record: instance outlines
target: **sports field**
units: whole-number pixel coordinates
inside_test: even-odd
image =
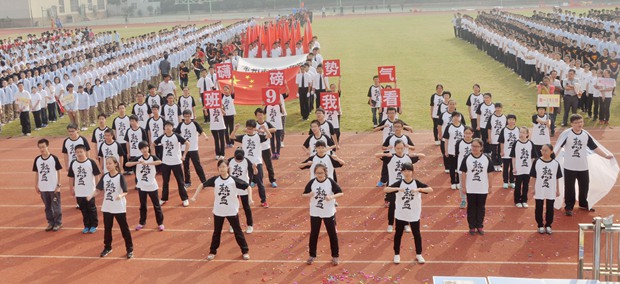
[[[33,187],[32,161],[37,154],[36,136],[52,136],[50,149],[53,154],[60,155],[60,146],[65,134],[66,119],[28,137],[4,138],[20,135],[17,122],[4,127],[0,144],[0,216],[0,263],[5,272],[0,279],[8,283],[42,282],[137,283],[147,282],[242,283],[431,283],[434,275],[493,276],[572,278],[577,277],[577,223],[589,223],[593,216],[615,214],[620,207],[620,196],[615,189],[598,205],[595,214],[579,210],[571,219],[556,211],[553,235],[539,235],[536,231],[533,203],[529,209],[516,209],[512,203],[512,190],[501,189],[501,176],[496,173],[487,204],[486,236],[467,235],[466,211],[458,208],[459,193],[450,189],[448,176],[444,174],[439,148],[433,145],[429,115],[429,97],[437,83],[442,83],[458,102],[457,109],[466,110],[465,101],[474,83],[480,83],[484,92],[493,92],[495,101],[504,103],[505,112],[516,113],[522,125],[528,125],[533,110],[535,92],[505,68],[471,46],[453,37],[450,13],[424,13],[403,15],[326,18],[315,17],[313,31],[319,38],[325,59],[340,59],[343,72],[342,150],[337,154],[348,163],[336,172],[345,195],[339,199],[338,222],[341,264],[335,268],[330,264],[329,243],[323,227],[319,241],[317,261],[311,266],[305,265],[309,230],[308,199],[300,197],[310,173],[296,169],[305,156],[300,146],[304,141],[309,122],[301,121],[297,102],[288,103],[287,136],[281,159],[274,162],[279,185],[278,189],[267,188],[270,208],[253,207],[255,233],[246,236],[250,249],[251,260],[243,261],[232,234],[224,233],[216,260],[206,261],[213,227],[213,197],[211,191],[203,192],[198,202],[182,208],[175,184],[170,187],[170,201],[164,207],[166,231],[156,232],[153,212],[149,205],[147,228],[139,232],[132,231],[136,257],[126,261],[118,225],[113,232],[113,253],[105,258],[99,258],[103,240],[103,225],[95,235],[81,235],[81,217],[67,188],[66,170],[62,174],[63,228],[58,232],[44,232],[45,220],[43,206]],[[369,132],[372,125],[366,94],[378,65],[396,65],[405,110],[401,117],[416,130],[411,136],[416,145],[416,152],[426,153],[427,158],[416,165],[416,177],[434,188],[435,192],[423,198],[421,227],[426,265],[414,263],[414,247],[411,235],[403,237],[401,265],[393,265],[393,234],[385,233],[387,209],[383,208],[383,192],[375,186],[380,174],[381,162],[372,156],[380,150],[381,134]],[[591,134],[618,156],[618,129],[598,129],[587,127]],[[127,216],[131,230],[138,222],[138,194],[134,191],[133,178],[128,178]],[[200,141],[200,153],[208,178],[216,173],[213,142]],[[124,36],[136,35],[165,27],[155,25],[121,29]],[[236,121],[248,120],[256,106],[239,106]],[[193,186],[188,194],[193,195],[198,179],[192,169]],[[618,112],[615,101],[612,108],[612,124]],[[195,86],[195,78],[190,75],[190,87]],[[241,212],[240,219],[245,229],[245,216]],[[231,157],[232,149],[227,149],[227,157]]]

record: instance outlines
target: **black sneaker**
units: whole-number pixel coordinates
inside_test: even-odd
[[[47,232],[52,231],[54,227],[53,225],[48,225],[45,230]]]
[[[565,211],[565,216],[573,216],[573,211],[572,210],[569,210]]]
[[[582,206],[578,207],[583,210],[585,210],[591,212],[595,212],[595,209],[593,208],[590,209],[586,207],[580,207]]]
[[[189,183],[185,183],[185,188],[190,188],[191,186],[191,182],[187,182]]]
[[[59,225],[55,225],[53,228],[54,233],[55,232],[59,230],[59,229],[63,227],[63,225],[61,224],[57,224]]]
[[[133,251],[129,252],[128,252],[126,256],[127,256],[127,259],[129,259],[133,258]]]
[[[112,251],[112,249],[103,248],[105,249],[101,252],[100,257],[105,257],[111,253]]]

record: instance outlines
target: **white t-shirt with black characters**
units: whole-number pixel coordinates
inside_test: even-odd
[[[471,117],[477,119],[477,115],[476,110],[477,110],[479,105],[483,104],[484,98],[482,94],[475,95],[473,92],[468,98],[466,104],[466,105],[470,107],[470,113]]]
[[[247,189],[249,186],[247,182],[229,175],[225,180],[220,176],[215,176],[207,180],[203,185],[205,187],[214,187],[214,203],[213,214],[220,217],[235,216],[238,214],[239,206],[239,201],[237,197],[238,195],[239,189],[243,188]]]
[[[482,154],[477,157],[470,153],[469,155],[465,156],[461,164],[460,169],[461,172],[466,174],[466,179],[465,183],[466,187],[466,192],[469,194],[488,194],[490,185],[488,173],[494,171],[493,163],[488,155]]]
[[[240,142],[245,153],[245,157],[249,159],[254,164],[258,165],[263,163],[262,158],[262,148],[261,143],[267,141],[266,137],[262,136],[257,133],[251,135],[247,134],[243,135],[237,135],[235,141]]]
[[[130,144],[129,145],[129,153],[126,153],[131,157],[136,157],[142,155],[142,154],[139,148],[139,143],[143,141],[147,141],[148,137],[146,132],[142,127],[138,127],[138,128],[134,130],[135,129],[129,128],[127,131],[125,137],[125,141]]]
[[[321,134],[321,136],[317,138],[312,134],[311,133],[305,141],[303,145],[305,148],[309,149],[310,155],[311,156],[316,154],[316,147],[315,145],[317,141],[322,141],[326,143],[327,147],[330,147],[335,145],[335,144],[331,138],[325,135]],[[331,151],[328,152],[331,153]]]
[[[161,115],[163,116],[165,120],[173,123],[175,128],[178,126],[179,122],[180,122],[179,117],[181,115],[181,111],[180,107],[176,104],[168,105],[170,104],[166,104],[161,108],[162,110]]]
[[[123,175],[117,172],[116,176],[111,176],[110,173],[106,173],[99,181],[96,187],[98,190],[102,190],[104,194],[101,212],[116,214],[126,213],[126,198],[124,197],[117,199],[120,194],[127,192],[127,184]]]
[[[136,164],[136,174],[137,182],[136,187],[140,189],[141,191],[150,192],[158,190],[158,184],[156,178],[156,166],[150,165]],[[157,157],[151,154],[147,159],[142,154],[141,156],[132,158],[130,161],[135,162],[143,161],[147,163],[150,163],[161,160]]]
[[[536,145],[542,145],[550,143],[550,130],[546,123],[550,119],[546,113],[542,118],[535,113],[532,118],[533,127],[532,129],[531,138],[532,142]],[[539,118],[544,121],[542,123],[538,123],[537,120]]]
[[[560,145],[560,147],[563,147],[565,151],[564,158],[564,169],[575,171],[583,171],[588,170],[587,149],[594,150],[598,147],[591,136],[583,131],[578,134],[571,129],[568,133],[566,139]]]
[[[90,151],[90,146],[86,138],[82,136],[80,136],[75,140],[73,140],[69,137],[64,140],[63,144],[62,153],[67,154],[68,154],[69,161],[73,161],[77,159],[75,151],[75,147],[78,145],[84,145],[85,147],[86,152]]]
[[[380,108],[382,103],[381,98],[381,90],[384,87],[380,86],[371,85],[369,88],[368,95],[371,101],[371,107],[374,108]]]
[[[146,103],[144,103],[141,105],[137,103],[133,105],[132,110],[132,114],[137,116],[138,118],[138,123],[141,128],[146,128],[146,124],[148,119],[150,118],[151,110],[150,106]]]
[[[438,119],[438,123],[441,127],[441,130],[440,135],[444,134],[446,128],[451,124],[452,124],[452,116],[453,112],[444,111],[439,115]],[[461,113],[460,118],[461,125],[465,126],[466,122],[462,114]]]
[[[199,149],[198,142],[199,144],[198,138],[203,132],[203,130],[199,124],[193,120],[189,123],[181,122],[176,129],[175,132],[180,135],[188,141],[190,142],[189,151],[198,151]],[[184,144],[181,148],[182,151],[186,150]]]
[[[146,96],[146,103],[148,104],[149,108],[151,108],[155,105],[157,105],[160,107],[160,111],[161,109],[165,103],[163,97],[159,96],[161,95],[157,95],[153,96],[150,95]]]
[[[150,141],[151,143],[164,134],[164,121],[163,117],[160,116],[157,120],[153,117],[151,117],[147,122],[147,126],[145,130],[150,133]]]
[[[535,177],[535,191],[534,198],[539,200],[542,199],[554,200],[556,198],[557,184],[558,186],[557,179],[562,178],[562,173],[560,165],[555,159],[549,160],[551,161],[546,161],[541,158],[535,160],[533,165],[531,169],[530,176]]]
[[[394,183],[402,179],[402,165],[405,163],[409,163],[414,164],[419,161],[419,157],[412,157],[405,154],[402,156],[398,156],[397,154],[393,154],[390,158],[385,156],[380,159],[384,162],[384,166],[387,167],[388,173],[388,184]]]
[[[482,129],[486,129],[488,121],[495,111],[495,105],[491,103],[491,104],[488,105],[484,103],[481,103],[478,107],[475,114],[480,115],[480,119],[478,121],[478,127]]]
[[[55,191],[58,184],[59,184],[58,176],[57,172],[63,168],[59,161],[58,157],[52,154],[50,154],[47,158],[43,158],[41,155],[35,158],[33,166],[33,171],[38,173],[37,176],[37,185],[38,189],[42,192],[51,192]]]
[[[109,171],[107,168],[106,163],[106,159],[110,157],[115,157],[120,163],[120,157],[124,156],[125,154],[125,147],[124,147],[114,140],[111,144],[109,144],[105,142],[99,147],[98,152],[98,157],[101,157],[103,161],[102,164],[103,173],[107,173]]]
[[[458,141],[457,142],[455,146],[455,155],[457,158],[457,170],[460,174],[461,173],[460,168],[464,157],[470,154],[471,154],[472,148],[471,150],[471,145],[472,141],[468,142],[467,142],[463,139],[462,139]]]
[[[119,143],[124,145],[126,143],[125,136],[127,131],[130,127],[130,121],[128,116],[120,117],[121,116],[117,117],[113,120],[112,129],[116,130],[115,131],[116,137],[116,141]]]
[[[498,140],[499,144],[503,144],[503,148],[504,154],[502,157],[504,159],[509,159],[511,158],[510,153],[513,147],[514,143],[518,140],[519,134],[519,128],[515,126],[511,129],[506,126],[506,127],[501,130]]]
[[[101,129],[98,127],[93,130],[93,134],[91,140],[92,143],[96,143],[97,147],[96,149],[99,149],[100,145],[104,143],[105,139],[104,135],[105,131],[109,129],[107,126],[103,129]]]
[[[304,194],[313,193],[313,195],[310,199],[310,216],[312,217],[329,218],[334,216],[336,212],[335,201],[334,199],[327,201],[326,196],[342,193],[340,186],[332,179],[330,178],[320,181],[315,178],[309,181],[305,187]]]
[[[268,129],[275,128],[272,124],[266,121],[265,120],[262,124],[257,122],[257,133],[265,138],[265,141],[261,143],[262,152],[263,151],[270,149],[271,145],[271,138],[266,138],[266,134],[262,129],[263,126]],[[274,138],[276,137],[271,137]]]
[[[243,161],[238,161],[233,157],[229,159],[229,174],[234,177],[239,179],[247,183],[249,183],[253,176],[253,165],[250,160],[244,157]],[[238,195],[243,196],[249,195],[247,188],[237,188],[238,192]]]
[[[322,157],[317,154],[312,156],[311,156],[302,162],[305,163],[311,161],[313,163],[309,166],[305,166],[301,169],[310,169],[310,179],[315,179],[314,170],[318,164],[326,165],[327,169],[327,176],[332,179],[336,180],[335,168],[339,168],[343,166],[329,154],[322,155]]]
[[[390,121],[389,118],[387,118],[382,121],[381,122],[381,123],[376,127],[385,126],[382,130],[382,141],[385,141],[389,136],[394,134],[393,125],[393,121]]]
[[[485,128],[487,130],[491,130],[489,138],[490,138],[490,144],[495,145],[499,144],[498,140],[502,129],[506,126],[507,122],[506,116],[502,114],[503,115],[498,115],[495,114],[491,115],[487,122],[487,124]]]
[[[427,188],[427,185],[415,179],[408,183],[403,180],[399,180],[389,186],[405,190],[403,192],[399,191],[395,192],[396,197],[395,206],[395,213],[394,217],[398,220],[409,222],[416,222],[420,220],[421,212],[421,199],[422,193],[418,192],[414,192],[414,189]]]
[[[431,112],[432,118],[438,118],[438,112],[437,114],[438,108],[438,107],[442,102],[443,104],[443,97],[440,95],[436,93],[434,93],[430,98],[430,106],[433,107]]]
[[[276,129],[277,130],[283,130],[282,117],[282,113],[281,106],[279,105],[272,106],[270,105],[271,106],[266,106],[265,110],[267,121],[273,125]]]
[[[162,145],[163,148],[162,163],[170,166],[175,165],[180,165],[182,162],[182,156],[181,145],[187,141],[183,137],[173,132],[173,134],[169,136],[165,134],[157,138],[154,142],[155,145]]]
[[[517,140],[513,143],[513,147],[511,148],[509,156],[515,159],[515,167],[516,175],[525,175],[529,174],[531,169],[533,160],[539,156],[537,152],[532,141],[528,140],[524,142]]]
[[[446,146],[447,151],[449,155],[456,155],[456,144],[458,141],[463,139],[465,127],[462,122],[461,124],[457,126],[451,123],[445,128],[442,138],[443,138],[447,141]]]
[[[95,184],[96,182],[95,177],[101,174],[99,168],[94,160],[90,159],[86,159],[86,160],[82,162],[75,160],[70,164],[68,173],[68,177],[74,178],[74,188],[76,197],[86,197],[93,193],[95,189]]]
[[[180,113],[182,116],[182,113],[186,110],[192,111],[191,118],[192,119],[196,118],[195,117],[193,110],[194,107],[196,106],[194,98],[191,96],[186,97],[184,96],[180,96],[178,100],[178,104],[180,109]]]
[[[214,109],[209,109],[210,126],[210,130],[214,131],[215,130],[225,130],[226,128],[225,123],[223,117],[222,110],[218,108]]]
[[[407,135],[403,134],[400,135],[402,136],[396,136],[398,135],[394,134],[385,139],[385,140],[382,146],[387,147],[391,146],[391,148],[389,151],[393,154],[395,153],[394,146],[396,141],[398,140],[402,140],[405,144],[410,146],[414,146],[414,145],[411,139]],[[408,154],[408,147],[405,147],[404,152],[406,154]]]
[[[234,101],[235,94],[230,94],[232,95],[222,95],[222,108],[225,112],[225,116],[231,116],[236,115],[236,111]]]

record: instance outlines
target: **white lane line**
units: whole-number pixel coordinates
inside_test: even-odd
[[[256,229],[253,233],[275,233],[279,234],[288,233],[293,233],[297,234],[302,233],[309,233],[309,230],[260,230]],[[165,232],[178,232],[201,233],[213,232],[213,229],[172,229],[166,228]],[[485,233],[528,233],[532,234],[536,232],[536,230],[501,230],[486,229]],[[387,234],[385,230],[338,230],[338,233],[382,233]],[[43,231],[46,227],[17,227],[5,226],[0,228],[0,230],[39,230]],[[460,233],[465,234],[468,230],[432,230],[422,229],[421,232],[432,233]],[[64,227],[60,230],[80,231],[84,228],[78,227]],[[577,233],[577,230],[554,230],[553,233]],[[152,231],[155,231],[156,228],[153,227]],[[147,231],[149,229],[142,229]]]
[[[44,208],[44,205],[32,204],[0,204],[0,208]],[[338,209],[383,209],[386,208],[382,205],[353,206],[339,205]],[[213,209],[213,206],[193,206],[185,207],[181,205],[165,205],[161,208],[173,208],[196,209]],[[268,209],[284,209],[288,210],[293,209],[303,209],[307,210],[309,206],[270,206]],[[452,204],[450,205],[424,205],[423,208],[440,208],[457,209],[457,204]],[[486,208],[515,208],[515,205],[488,205],[487,203]],[[620,205],[597,205],[596,208],[620,208]],[[69,209],[77,207],[74,205],[63,205],[60,207]],[[126,208],[139,208],[139,205],[127,205]],[[260,210],[259,206],[254,208],[254,210]],[[521,209],[517,209],[518,211],[523,210]]]
[[[305,264],[305,260],[279,260],[267,259],[261,260],[253,259],[249,260],[233,259],[215,259],[210,261],[205,259],[195,258],[149,258],[135,257],[130,261],[153,261],[176,262],[211,262],[234,263],[282,263]],[[432,264],[450,264],[495,265],[546,265],[569,266],[575,266],[574,262],[528,262],[519,261],[515,262],[509,261],[457,261],[427,260],[425,265]],[[126,260],[126,257],[109,257],[103,258],[92,256],[57,256],[35,255],[0,255],[0,258],[15,259],[65,259],[88,260]],[[390,264],[394,262],[385,260],[341,260],[341,264]],[[315,260],[315,263],[332,263],[328,260]]]

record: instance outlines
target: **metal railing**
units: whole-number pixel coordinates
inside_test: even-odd
[[[606,218],[594,217],[592,224],[579,224],[578,263],[578,279],[589,279],[600,280],[603,275],[605,281],[611,281],[614,276],[620,281],[620,224],[613,224],[613,215]],[[587,232],[593,232],[592,249],[592,263],[585,263],[585,236]],[[585,272],[590,272],[590,277],[585,276]],[[604,246],[601,247],[602,242]]]

